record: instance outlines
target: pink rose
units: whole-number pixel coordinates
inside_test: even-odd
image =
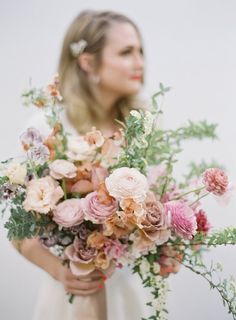
[[[119,200],[127,198],[133,199],[135,201],[139,203],[144,201],[148,190],[148,183],[146,177],[136,169],[134,168],[123,167],[114,170],[112,174],[106,178],[105,183],[107,189],[110,195]]]
[[[50,171],[50,175],[55,179],[70,178],[68,179],[73,178],[76,176],[77,170],[76,166],[72,163],[66,160],[60,159],[58,159],[54,161],[49,165]]]
[[[205,186],[207,191],[211,192],[214,194],[218,196],[222,196],[226,191],[228,186],[229,181],[227,176],[223,170],[218,168],[208,168],[203,174],[203,182]]]
[[[166,242],[169,238],[171,234],[170,230],[168,228],[168,222],[167,215],[163,206],[161,202],[157,201],[149,201],[145,203],[145,207],[146,213],[144,218],[141,223],[140,227],[144,233],[150,240],[155,241],[156,244],[160,245]]]
[[[58,224],[64,227],[68,228],[82,223],[84,219],[84,213],[82,209],[81,203],[81,199],[69,199],[62,202],[58,205],[56,207],[53,212],[53,220]]]
[[[171,218],[171,224],[172,228],[177,235],[185,239],[192,239],[193,237],[196,233],[197,228],[197,224],[196,217],[193,210],[185,203],[180,201],[172,201],[164,204],[166,211],[167,214],[170,214]]]
[[[82,198],[83,202],[82,204],[85,215],[85,219],[92,221],[94,223],[98,223],[98,224],[102,223],[115,213],[118,208],[117,202],[116,200],[111,198],[109,202],[107,203],[103,203],[99,201],[98,194],[95,190],[94,192],[90,193],[84,198],[83,199]]]
[[[24,202],[23,201],[23,206],[26,211],[35,211],[41,213],[46,214],[50,211],[55,208],[56,203],[65,195],[62,189],[59,185],[57,181],[55,181],[50,175],[45,177],[31,180],[28,184],[26,192],[26,198]]]

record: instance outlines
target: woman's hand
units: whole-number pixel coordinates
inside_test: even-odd
[[[101,271],[96,270],[86,276],[83,276],[79,277],[74,275],[68,267],[62,266],[57,277],[57,280],[61,282],[63,285],[66,292],[75,295],[86,296],[91,295],[97,292],[103,288],[104,286],[104,282],[105,278]]]

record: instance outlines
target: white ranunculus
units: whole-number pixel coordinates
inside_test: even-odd
[[[138,203],[143,202],[146,197],[148,189],[148,183],[146,177],[135,168],[122,167],[114,170],[110,176],[106,178],[105,183],[107,189],[110,195],[118,200],[127,199],[132,199]]]
[[[68,139],[67,146],[68,150],[66,154],[67,154],[68,158],[73,161],[81,161],[90,160],[94,157],[95,153],[95,147],[88,144],[88,142],[84,140],[84,138],[80,136],[69,136]]]

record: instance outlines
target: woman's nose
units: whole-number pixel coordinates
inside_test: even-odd
[[[134,63],[136,68],[139,69],[143,69],[144,65],[144,61],[143,56],[141,53],[136,53],[135,56]]]

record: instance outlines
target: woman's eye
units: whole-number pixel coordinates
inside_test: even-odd
[[[122,55],[127,55],[131,53],[131,50],[124,50],[126,51],[122,51],[121,54]]]

